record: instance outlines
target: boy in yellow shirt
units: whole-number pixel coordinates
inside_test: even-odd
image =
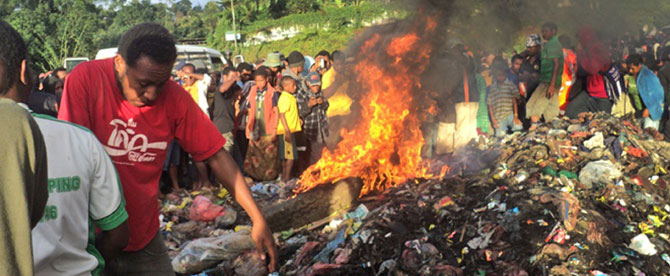
[[[282,91],[278,100],[279,122],[277,127],[277,131],[279,143],[279,157],[282,163],[282,170],[281,181],[284,182],[289,181],[292,168],[294,164],[297,154],[295,140],[293,134],[302,130],[300,120],[298,113],[297,101],[294,95],[297,89],[297,85],[296,80],[289,76],[284,76],[281,80],[280,84]]]

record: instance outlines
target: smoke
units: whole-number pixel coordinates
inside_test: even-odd
[[[606,9],[598,0],[541,0],[533,1],[511,0],[425,0],[413,1],[405,0],[404,4],[410,11],[406,18],[383,25],[368,28],[352,40],[345,52],[347,57],[344,69],[336,63],[335,67],[338,72],[337,83],[347,83],[346,93],[353,99],[352,115],[332,117],[330,124],[331,135],[336,136],[341,128],[344,139],[338,143],[328,142],[331,152],[324,152],[322,159],[302,174],[301,183],[307,183],[304,189],[344,176],[357,176],[363,178],[367,187],[363,193],[385,187],[391,182],[409,177],[407,169],[414,171],[423,169],[415,160],[420,158],[421,135],[434,142],[437,122],[456,122],[456,103],[467,101],[477,102],[481,95],[473,73],[478,66],[478,50],[510,49],[522,42],[529,33],[538,33],[543,22],[552,21],[559,25],[559,34],[574,34],[581,25],[591,25],[605,33],[622,25],[616,8],[632,4],[622,1],[608,1]],[[476,152],[456,153],[452,167],[459,167],[461,171],[490,165],[495,155],[486,156]],[[587,16],[587,14],[608,11],[607,15]],[[602,18],[613,16],[609,21]]]
[[[438,117],[442,120],[454,120],[454,111],[450,110],[457,101],[452,93],[462,79],[457,73],[462,66],[467,66],[466,70],[475,70],[479,63],[478,57],[482,51],[492,53],[506,52],[506,59],[511,57],[512,50],[524,51],[524,43],[527,36],[532,33],[539,33],[543,23],[549,21],[557,23],[559,35],[565,35],[571,38],[573,47],[576,43],[576,34],[582,26],[588,25],[594,28],[601,39],[622,35],[626,32],[636,35],[642,25],[649,23],[661,26],[666,23],[670,23],[670,17],[664,16],[665,12],[670,11],[670,6],[662,1],[594,0],[406,0],[397,2],[409,11],[407,18],[384,25],[367,28],[350,43],[346,51],[351,66],[357,63],[362,45],[374,35],[382,35],[379,45],[385,45],[394,37],[416,31],[418,25],[425,24],[425,17],[433,18],[437,23],[436,31],[420,33],[421,43],[430,45],[431,49],[429,64],[402,64],[410,67],[408,72],[416,72],[421,69],[421,89],[417,89],[415,101],[416,109],[420,111],[427,108],[432,100],[441,108]],[[366,91],[358,83],[353,70],[347,69],[343,76],[352,84],[348,90],[348,94],[356,103]],[[463,43],[475,56],[474,64],[466,64],[462,61],[453,60],[459,56],[449,47],[456,43]],[[376,58],[377,63],[387,67],[396,66],[385,54],[381,46]],[[354,103],[352,116],[344,120],[349,125],[358,118],[360,107]],[[339,123],[335,122],[331,132],[336,134]],[[425,93],[434,95],[426,100]]]
[[[473,49],[493,51],[501,49],[509,49],[514,46],[522,46],[525,37],[531,33],[538,33],[543,22],[551,21],[559,25],[559,34],[566,34],[574,39],[581,26],[590,25],[603,37],[617,36],[627,32],[636,35],[644,24],[648,24],[660,27],[670,24],[670,17],[666,15],[670,10],[670,5],[666,1],[656,0],[631,1],[627,0],[406,0],[396,1],[411,13],[405,21],[429,14],[437,15],[440,27],[445,31],[439,35],[459,38]]]
[[[370,28],[351,44],[348,51],[352,60],[349,69],[349,93],[355,100],[354,114],[361,114],[363,120],[347,120],[347,131],[342,133],[343,139],[333,151],[323,153],[322,158],[302,174],[300,191],[305,191],[317,185],[353,176],[360,177],[364,182],[362,194],[385,189],[414,177],[430,177],[421,159],[422,136],[420,115],[426,104],[432,101],[427,89],[423,88],[423,74],[432,63],[433,51],[441,40],[437,33],[445,33],[436,16],[428,7],[422,5],[414,17],[391,24]]]
[[[524,38],[531,33],[539,33],[541,25],[545,22],[550,21],[556,23],[559,27],[559,35],[563,34],[575,38],[577,33],[582,26],[591,26],[604,38],[622,35],[627,32],[636,34],[644,24],[654,24],[660,27],[670,23],[670,19],[666,14],[670,7],[662,1],[656,0],[635,1],[619,0],[500,0],[493,1],[484,0],[451,0],[450,10],[442,10],[442,12],[449,15],[444,22],[448,27],[449,34],[459,37],[474,49],[494,51],[502,48],[507,50],[513,46],[522,47]]]
[[[425,111],[431,107],[453,104],[448,94],[456,86],[458,79],[452,74],[446,74],[454,68],[448,68],[454,64],[447,62],[446,51],[450,32],[449,28],[450,12],[455,1],[447,0],[422,0],[420,1],[408,1],[404,4],[410,10],[410,14],[407,18],[382,25],[373,26],[366,29],[350,42],[345,52],[347,57],[347,68],[338,76],[338,80],[348,83],[347,93],[353,100],[352,113],[345,118],[336,117],[331,119],[331,135],[337,135],[340,127],[349,128],[357,123],[361,119],[360,115],[361,111],[360,100],[367,93],[369,88],[365,86],[365,81],[361,82],[354,69],[362,60],[374,60],[374,64],[382,68],[389,78],[393,75],[402,74],[409,74],[416,75],[418,80],[414,87],[410,87],[413,96],[413,107],[412,112],[421,113],[420,119],[425,119]],[[390,57],[386,50],[393,39],[410,33],[416,34],[420,40],[416,43],[429,48],[429,58],[419,59],[419,49],[412,49],[403,59],[400,63]],[[361,49],[374,37],[379,37],[374,46],[376,51],[369,51],[365,54],[374,56],[363,56]],[[433,28],[427,30],[427,24],[434,24]],[[334,148],[332,142],[329,147]]]

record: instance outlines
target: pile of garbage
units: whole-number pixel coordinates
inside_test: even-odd
[[[450,165],[450,174],[443,179],[417,179],[378,194],[360,198],[358,206],[309,225],[276,234],[280,250],[279,275],[624,275],[670,275],[670,202],[669,189],[670,143],[663,141],[658,132],[641,130],[633,118],[622,119],[603,114],[582,116],[579,120],[556,119],[530,132],[512,134],[499,140],[480,138],[454,154],[435,161],[434,166]],[[163,210],[163,227],[175,270],[186,275],[267,275],[262,259],[253,253],[254,249],[249,233],[248,220],[224,191],[167,200]],[[272,183],[258,183],[252,189],[261,202],[272,202],[286,197],[291,188]]]

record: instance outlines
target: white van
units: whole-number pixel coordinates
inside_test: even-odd
[[[89,61],[89,58],[83,57],[72,57],[64,59],[64,65],[63,65],[66,70],[66,71],[68,74],[79,64],[83,62]]]
[[[207,47],[188,45],[176,45],[177,51],[177,58],[175,62],[175,66],[182,65],[186,63],[192,63],[197,67],[205,66],[208,72],[212,72],[221,70],[223,65],[228,63],[219,51]],[[117,48],[106,48],[98,51],[95,58],[96,60],[114,57],[117,53]],[[196,68],[200,70],[204,68]]]

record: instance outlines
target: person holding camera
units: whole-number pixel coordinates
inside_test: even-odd
[[[332,64],[332,60],[331,55],[328,51],[324,50],[321,50],[317,55],[314,63],[310,69],[310,72],[317,72],[322,76],[329,70]]]
[[[305,84],[310,90],[299,90],[296,94],[296,99],[298,103],[299,114],[303,122],[303,132],[307,141],[308,163],[310,165],[314,164],[320,159],[322,151],[326,144],[326,140],[329,135],[328,123],[328,119],[326,115],[329,105],[328,100],[324,98],[321,89],[321,76],[316,72],[311,72],[306,76]]]

